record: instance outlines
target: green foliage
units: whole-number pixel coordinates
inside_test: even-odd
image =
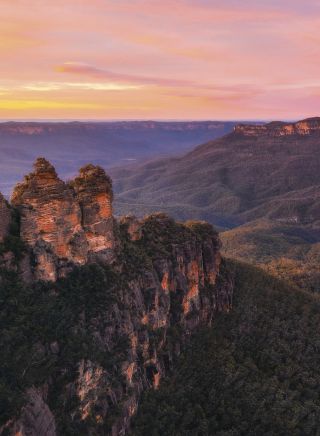
[[[115,204],[116,213],[122,215],[133,213],[139,216],[159,211],[165,211],[177,219],[185,220],[191,217],[207,221],[225,228],[232,228],[236,225],[263,217],[294,223],[313,224],[319,223],[320,199],[318,187],[320,183],[319,160],[320,153],[317,135],[293,135],[275,136],[260,135],[249,137],[233,133],[199,146],[192,151],[175,159],[166,159],[160,158],[135,167],[131,169],[118,169],[113,172],[116,183],[117,194]]]
[[[105,348],[98,338],[106,324],[99,318],[104,314],[110,312],[114,304],[120,304],[119,297],[123,278],[109,268],[96,265],[88,265],[74,270],[65,278],[53,283],[36,283],[32,287],[21,283],[15,272],[1,271],[0,288],[0,341],[1,357],[0,380],[0,425],[19,413],[26,389],[33,385],[38,386],[51,379],[49,394],[49,405],[58,419],[58,425],[64,427],[63,434],[88,434],[80,432],[77,422],[68,422],[67,416],[61,396],[63,387],[68,382],[74,381],[77,376],[78,363],[82,359],[88,359],[104,368],[117,379],[120,379],[121,362],[127,357],[128,347],[128,338],[119,336],[112,352]],[[58,344],[58,351],[51,348],[54,343]],[[68,425],[73,430],[67,431]]]
[[[11,209],[11,221],[9,229],[9,233],[8,235],[0,245],[0,256],[7,252],[12,252],[14,255],[16,261],[18,261],[22,258],[25,251],[26,247],[22,240],[20,238],[20,215],[16,209]]]
[[[228,257],[255,264],[273,275],[291,283],[292,285],[311,292],[320,292],[320,271],[319,267],[320,257],[320,246],[319,237],[320,233],[318,228],[297,226],[298,225],[288,225],[276,223],[266,220],[256,221],[220,234],[223,245],[223,254]]]
[[[190,220],[185,223],[186,227],[192,230],[198,237],[201,241],[207,240],[209,238],[217,238],[218,234],[216,230],[214,229],[212,225],[204,221],[190,221]]]
[[[182,245],[197,241],[201,243],[211,238],[217,238],[217,233],[210,224],[199,221],[189,221],[185,223],[178,222],[167,215],[163,213],[158,213],[147,216],[143,221],[142,230],[142,238],[138,243],[142,249],[152,260],[156,260],[160,258],[172,258],[172,248],[176,245]]]
[[[127,277],[136,277],[144,269],[148,268],[152,268],[152,260],[147,254],[143,248],[142,244],[138,241],[132,241],[129,236],[128,231],[128,227],[127,223],[121,223],[117,225],[118,233],[118,239],[121,244],[121,249],[119,253],[119,260]]]
[[[317,435],[320,424],[320,369],[318,363],[320,340],[319,326],[320,320],[320,301],[318,297],[295,289],[256,268],[233,262],[228,265],[234,271],[236,282],[233,311],[219,315],[212,328],[203,329],[196,334],[171,376],[162,383],[159,390],[146,392],[134,424],[133,435],[140,436],[237,435]]]
[[[172,249],[173,244],[186,243],[192,235],[192,232],[181,223],[175,221],[167,215],[162,213],[153,214],[145,218],[143,222],[142,233],[142,238],[140,242],[147,254],[154,260],[162,257],[169,258],[171,257]]]

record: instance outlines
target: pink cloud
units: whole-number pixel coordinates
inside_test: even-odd
[[[98,68],[94,66],[78,63],[69,62],[56,67],[56,71],[63,73],[67,73],[75,75],[79,75],[92,78],[98,79],[102,79],[110,81],[132,83],[144,85],[156,85],[172,87],[187,86],[193,86],[196,84],[190,81],[184,80],[167,79],[163,78],[138,76],[130,74],[117,73],[107,70]]]
[[[244,111],[246,117],[272,117],[272,111],[277,118],[286,111],[294,118],[293,114],[315,108],[319,101],[317,84],[320,70],[320,41],[319,37],[320,19],[320,5],[318,0],[282,0],[270,0],[262,2],[254,0],[144,0],[58,0],[46,2],[34,0],[30,8],[30,0],[0,0],[0,88],[9,89],[15,102],[29,97],[21,94],[28,84],[33,83],[35,100],[37,90],[51,83],[65,82],[101,84],[111,82],[134,86],[111,99],[111,92],[90,92],[83,86],[50,91],[55,100],[81,103],[89,99],[93,106],[97,101],[102,115],[135,117],[138,112],[150,117],[164,116],[183,117],[220,117],[235,118]],[[67,58],[74,63],[63,63]]]

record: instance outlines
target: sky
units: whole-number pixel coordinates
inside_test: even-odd
[[[273,120],[277,119],[290,120],[320,115],[320,0],[314,0],[56,0],[0,0],[0,119],[86,119],[105,120],[118,119]]]

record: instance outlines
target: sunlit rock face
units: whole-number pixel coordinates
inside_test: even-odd
[[[25,177],[23,181],[15,187],[12,197],[12,204],[20,210],[21,220],[21,238],[32,250],[35,278],[43,280],[55,280],[59,277],[64,275],[75,265],[82,265],[91,260],[95,260],[97,253],[105,260],[110,260],[112,256],[113,242],[112,193],[111,182],[102,168],[89,165],[81,169],[79,175],[74,181],[67,183],[59,179],[53,166],[46,159],[38,158],[34,165],[34,171]]]
[[[10,208],[6,201],[0,192],[0,242],[3,242],[4,238],[7,236],[10,224],[11,218],[11,213]]]
[[[50,280],[55,280],[61,272],[67,261],[79,264],[85,263],[87,256],[87,245],[81,225],[81,212],[74,191],[61,180],[59,179],[53,166],[43,158],[38,158],[34,165],[34,171],[25,177],[23,181],[15,187],[12,197],[12,204],[19,209],[21,216],[21,239],[33,249],[35,268],[35,275],[37,279]]]
[[[234,132],[246,136],[259,136],[263,135],[270,136],[282,136],[299,135],[306,136],[314,134],[320,135],[320,120],[319,116],[314,118],[311,118],[294,123],[276,122],[272,122],[268,124],[262,125],[254,125],[240,124],[234,127]]]
[[[103,260],[107,260],[112,258],[114,243],[113,219],[112,210],[112,182],[101,167],[90,164],[80,169],[79,174],[70,184],[74,190],[81,209],[83,230],[88,244],[89,256],[92,260],[98,259]]]

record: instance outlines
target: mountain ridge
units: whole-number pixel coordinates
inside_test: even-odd
[[[63,178],[74,177],[74,166],[80,167],[90,162],[102,166],[106,169],[111,167],[144,160],[152,156],[175,155],[190,149],[197,140],[205,141],[231,131],[236,122],[217,122],[213,121],[203,122],[165,122],[143,121],[125,121],[121,122],[6,122],[0,123],[0,191],[9,196],[13,187],[18,180],[21,174],[26,172],[34,160],[39,156],[45,155],[55,166]]]
[[[260,126],[247,124],[243,123],[239,124],[234,127],[234,133],[241,134],[245,136],[257,136],[261,135],[274,136],[305,135],[316,134],[320,134],[320,117],[311,117],[303,120],[291,123],[276,121],[264,124]]]
[[[320,119],[314,118],[295,123],[285,123],[280,127],[301,126],[294,134],[278,135],[278,127],[271,123],[269,125],[241,127],[241,134],[236,130],[223,137],[201,145],[183,156],[177,158],[172,162],[168,159],[155,159],[147,163],[126,168],[117,168],[110,171],[113,177],[117,197],[116,204],[121,214],[126,212],[125,203],[140,203],[142,212],[156,210],[147,204],[156,202],[159,206],[169,207],[173,210],[177,208],[176,218],[194,218],[208,220],[216,224],[221,225],[210,217],[220,216],[220,221],[233,219],[240,224],[259,217],[269,216],[273,219],[296,220],[305,224],[317,222],[320,215],[320,201],[318,190],[320,183],[320,149],[319,145]],[[256,133],[268,129],[276,134],[268,135]],[[250,135],[243,135],[243,129],[249,129]],[[185,209],[186,213],[180,213],[178,209]],[[250,134],[253,127],[256,134]],[[303,203],[306,212],[301,211]]]

